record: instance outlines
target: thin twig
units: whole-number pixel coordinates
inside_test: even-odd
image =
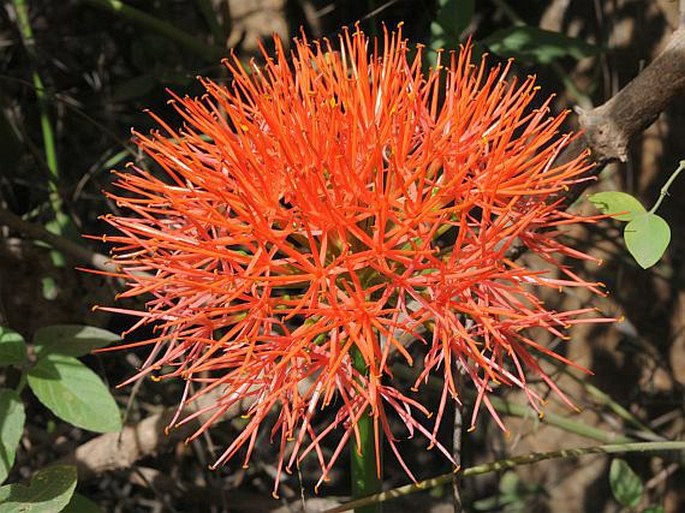
[[[215,412],[211,409],[189,422],[168,431],[168,435],[164,435],[165,429],[177,414],[178,407],[170,407],[160,413],[152,415],[132,426],[125,427],[121,433],[105,433],[77,447],[74,451],[58,463],[76,465],[80,481],[88,479],[107,471],[128,468],[144,457],[158,453],[164,448],[185,440],[199,428]],[[218,388],[207,393],[185,407],[179,417],[183,418],[217,403],[224,392]],[[250,400],[243,400],[230,408],[214,421],[222,422],[236,417],[250,407]]]
[[[462,463],[461,455],[462,451],[463,427],[463,417],[464,409],[463,400],[455,401],[455,407],[453,431],[453,448],[452,455],[457,469],[460,468]],[[453,505],[455,513],[462,513],[463,509],[461,489],[461,478],[455,478],[452,483],[453,493]],[[463,374],[460,367],[455,377],[456,381],[455,385],[458,390],[462,390]]]
[[[685,441],[672,441],[670,442],[643,442],[605,445],[568,449],[542,453],[533,453],[500,460],[468,468],[459,474],[462,478],[500,471],[552,459],[572,458],[596,454],[620,454],[636,452],[650,452],[685,451]],[[340,506],[325,511],[324,513],[342,513],[365,505],[386,501],[447,484],[455,479],[456,474],[452,472],[429,479],[363,498],[345,503]]]
[[[0,208],[0,225],[4,225],[23,234],[28,238],[45,242],[53,248],[70,256],[74,259],[94,269],[109,272],[117,272],[116,267],[107,256],[96,253],[80,245],[65,237],[50,232],[41,225],[28,222],[24,220],[20,217],[4,209]]]

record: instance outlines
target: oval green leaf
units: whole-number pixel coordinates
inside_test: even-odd
[[[95,432],[115,432],[121,430],[121,418],[119,410],[110,392],[97,375],[76,358],[64,355],[49,353],[36,364],[28,373],[28,384],[39,400],[58,417],[76,426]]]
[[[99,506],[89,499],[78,493],[74,493],[69,503],[60,513],[103,513]]]
[[[623,192],[615,191],[608,191],[589,195],[589,201],[604,214],[612,215],[617,220],[626,222],[630,221],[636,217],[647,213],[647,211],[638,199],[631,195]]]
[[[431,48],[435,49],[454,48],[458,44],[460,35],[467,27],[470,23],[473,17],[475,9],[475,0],[438,0],[438,8],[430,27],[431,33]]]
[[[77,474],[75,466],[59,465],[40,470],[32,479],[29,485],[15,484],[0,487],[0,513],[58,513],[69,503],[77,483]]]
[[[657,263],[663,255],[669,245],[671,237],[671,231],[667,222],[661,217],[655,214],[647,213],[635,218],[627,224],[624,230],[624,236],[627,248],[636,261],[643,269],[647,269]]]
[[[639,477],[633,471],[625,460],[619,459],[614,459],[611,464],[610,468],[609,479],[612,492],[616,500],[626,507],[635,507],[640,501],[643,491],[643,485]]]
[[[33,339],[39,358],[49,353],[56,353],[76,357],[85,355],[96,349],[107,346],[116,341],[120,340],[119,336],[109,331],[96,327],[77,325],[52,325],[37,330]]]
[[[504,57],[513,57],[525,61],[534,61],[539,63],[546,64],[567,56],[579,59],[601,53],[601,49],[581,39],[567,36],[561,33],[545,30],[532,26],[523,25],[498,30],[483,40],[482,43],[489,47],[492,52]]]
[[[23,404],[19,396],[14,390],[6,389],[0,389],[0,483],[6,479],[14,463],[16,453],[16,449],[22,436],[25,420],[25,412]]]
[[[5,366],[21,364],[26,360],[26,345],[23,337],[19,334],[13,331],[3,327],[0,327],[0,366]]]

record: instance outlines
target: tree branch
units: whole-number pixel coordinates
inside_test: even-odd
[[[612,98],[602,105],[589,111],[580,111],[579,121],[584,133],[587,144],[592,149],[594,159],[602,166],[613,159],[625,162],[628,158],[628,146],[632,139],[653,123],[674,98],[681,97],[685,90],[685,28],[681,27],[673,33],[666,48],[634,79]]]
[[[58,464],[76,465],[80,481],[94,477],[107,471],[130,468],[138,461],[147,456],[153,455],[177,443],[182,442],[198,430],[215,412],[209,411],[188,422],[165,433],[167,427],[177,413],[177,407],[170,407],[160,413],[152,415],[132,426],[127,426],[119,433],[105,433],[77,447],[74,452],[61,459]],[[220,390],[214,389],[186,406],[179,417],[180,420],[194,413],[217,403],[222,395]],[[250,402],[244,399],[230,408],[214,422],[220,422],[234,418],[250,407]]]
[[[685,94],[685,26],[675,31],[663,51],[636,77],[620,91],[605,103],[589,111],[579,110],[579,123],[582,134],[571,142],[561,153],[557,159],[556,164],[564,164],[577,157],[584,149],[590,147],[591,157],[595,164],[586,174],[587,179],[596,177],[609,162],[617,160],[624,162],[628,159],[628,149],[630,142],[656,120],[671,102]],[[551,202],[561,200],[562,208],[568,208],[578,199],[593,181],[585,180],[551,198]],[[522,244],[513,247],[507,256],[514,260],[520,257],[528,248]]]
[[[7,210],[0,208],[0,225],[4,225],[23,234],[28,238],[44,242],[53,248],[70,256],[74,259],[95,269],[107,272],[116,272],[116,267],[107,256],[96,253],[62,236],[52,233],[41,225],[28,222],[11,212]]]

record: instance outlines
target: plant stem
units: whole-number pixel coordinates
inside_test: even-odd
[[[43,82],[38,72],[34,69],[32,73],[32,79],[40,112],[40,121],[44,148],[45,162],[49,171],[49,198],[52,209],[56,215],[62,211],[62,203],[59,193],[58,186],[60,177],[57,159],[54,134],[50,121],[48,105]],[[25,0],[12,0],[16,12],[18,28],[26,51],[33,64],[37,64],[35,49],[35,42],[30,22],[28,10]]]
[[[455,407],[453,433],[453,449],[452,454],[457,470],[461,467],[462,458],[463,422],[463,400],[455,401]],[[461,478],[457,475],[453,480],[452,484],[453,492],[453,501],[454,513],[462,513],[463,509],[461,490]],[[457,390],[462,391],[462,375],[461,368],[459,368],[455,377]]]
[[[140,25],[144,28],[151,30],[158,33],[179,44],[183,47],[210,62],[218,61],[227,54],[227,51],[217,46],[209,45],[189,34],[183,31],[166,22],[130,6],[119,0],[82,0],[86,3],[94,7],[112,12]]]
[[[550,412],[546,412],[539,422],[603,443],[624,443],[636,441],[621,434],[590,426],[585,423],[563,415]],[[528,404],[515,404],[493,395],[490,399],[494,409],[499,413],[510,416],[525,418],[530,416],[532,411]],[[393,365],[393,372],[408,379],[415,379],[415,375],[404,365]],[[439,379],[432,376],[428,378],[427,387],[437,391],[442,391],[442,384]],[[465,399],[469,400],[473,397],[467,393]]]
[[[364,411],[358,421],[357,426],[359,434],[359,444],[355,449],[354,445],[350,450],[351,458],[352,490],[352,495],[356,500],[374,494],[378,494],[381,490],[381,478],[380,473],[381,469],[377,467],[376,441],[375,437],[374,420],[370,412]],[[351,351],[354,369],[363,374],[367,374],[366,362],[358,348],[354,347]],[[371,502],[355,509],[355,513],[381,513],[381,504]]]
[[[461,477],[469,477],[508,469],[523,465],[528,465],[546,460],[555,459],[572,458],[595,454],[620,454],[636,452],[650,452],[685,451],[685,441],[667,441],[665,442],[641,442],[621,444],[613,444],[571,449],[567,449],[543,453],[533,453],[500,460],[491,463],[474,466],[466,469],[461,473]],[[381,502],[447,484],[455,479],[455,473],[451,472],[426,480],[397,488],[358,500],[351,501],[334,508],[325,511],[324,513],[341,513],[353,509],[357,511],[360,506]]]
[[[685,169],[685,160],[680,161],[678,168],[673,172],[667,181],[661,189],[659,197],[652,208],[650,209],[649,213],[654,214],[657,210],[665,198],[668,194],[668,190],[673,183],[681,172]]]
[[[91,268],[110,273],[116,273],[117,269],[116,265],[112,264],[108,256],[96,253],[66,237],[51,232],[41,225],[25,221],[20,217],[7,210],[0,208],[0,226],[6,226],[23,234],[27,237],[34,240],[44,242],[52,247],[53,249],[68,255],[80,263],[85,264]]]

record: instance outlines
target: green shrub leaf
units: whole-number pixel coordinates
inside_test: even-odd
[[[655,214],[647,213],[646,214],[636,217],[627,224],[624,230],[624,236],[627,248],[631,254],[642,268],[646,269],[657,263],[663,255],[669,244],[671,237],[671,231],[667,222],[661,217]]]
[[[121,418],[119,410],[110,392],[97,375],[76,358],[64,355],[49,353],[36,364],[28,373],[28,383],[34,393],[42,403],[58,417],[76,426],[96,432],[115,432],[121,430]]]
[[[663,506],[657,505],[651,505],[653,506],[649,506],[642,511],[642,513],[665,513],[665,509]]]
[[[39,358],[49,353],[56,353],[76,357],[85,355],[96,349],[107,346],[121,338],[117,335],[107,330],[89,326],[75,325],[52,325],[37,330],[33,339]]]
[[[561,33],[544,30],[536,27],[524,25],[506,28],[495,32],[482,41],[493,52],[504,57],[509,57],[546,64],[558,59],[568,56],[579,59],[600,53],[600,49],[580,39],[567,36]]]
[[[16,449],[22,436],[25,420],[25,412],[23,404],[19,396],[14,390],[6,389],[0,389],[0,483],[6,479],[15,459]]]
[[[604,214],[612,215],[616,220],[629,222],[636,217],[647,213],[647,211],[638,199],[631,195],[623,192],[615,191],[608,191],[589,195],[589,201]]]
[[[56,513],[61,511],[69,502],[77,483],[77,474],[75,466],[59,465],[41,470],[33,477],[29,485],[15,484],[0,487],[0,513]]]
[[[103,513],[99,506],[89,499],[78,493],[74,493],[69,503],[65,508],[61,510],[61,513]]]
[[[475,8],[475,0],[439,0],[438,5],[438,9],[434,20],[431,24],[431,47],[436,50],[446,48],[454,48],[458,42],[460,34],[465,30],[471,21]]]
[[[609,477],[612,492],[616,500],[626,507],[636,507],[642,497],[643,489],[643,485],[640,479],[630,467],[626,461],[621,459],[615,459],[611,462]]]
[[[15,332],[6,328],[0,327],[0,366],[6,366],[20,364],[26,360],[26,345],[22,336]]]

